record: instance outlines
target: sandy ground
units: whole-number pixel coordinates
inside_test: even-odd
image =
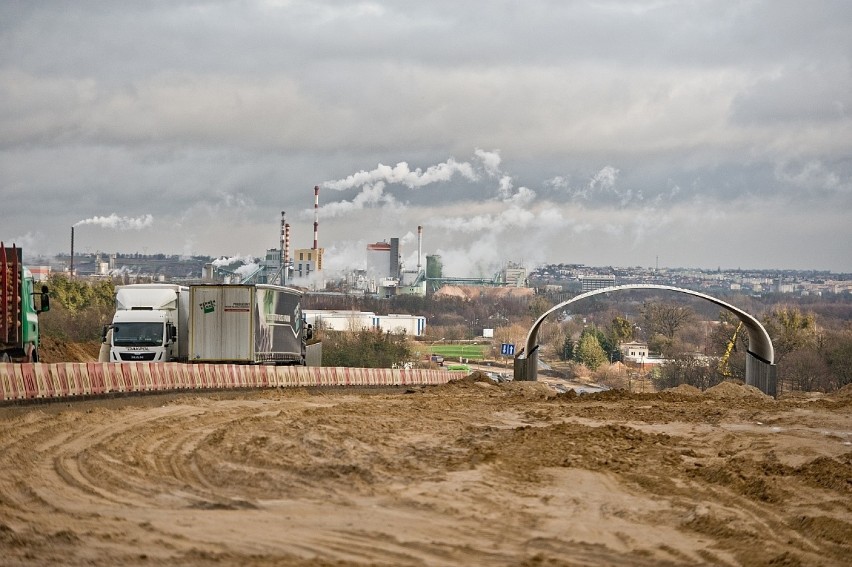
[[[470,378],[444,386],[391,390],[276,390],[244,393],[190,394],[0,408],[0,565],[466,565],[849,565],[852,560],[852,388],[831,396],[807,396],[774,400],[752,388],[727,382],[703,393],[688,387],[658,394],[556,394],[541,383],[493,383]]]

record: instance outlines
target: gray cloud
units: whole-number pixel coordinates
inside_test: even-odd
[[[91,249],[260,256],[277,242],[279,211],[288,211],[297,245],[312,240],[313,185],[323,184],[321,242],[347,256],[354,246],[427,227],[426,251],[443,250],[456,270],[472,273],[505,260],[636,264],[658,255],[689,265],[751,265],[852,270],[852,256],[834,241],[849,242],[852,233],[841,216],[852,207],[852,5],[842,1],[556,1],[467,3],[398,1],[99,2],[0,2],[0,195],[4,201],[0,238],[25,240],[29,251],[52,252],[67,249],[68,228],[83,218],[153,218],[145,231],[119,231],[95,224],[80,225],[78,240]]]

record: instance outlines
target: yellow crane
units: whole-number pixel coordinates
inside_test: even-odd
[[[735,347],[738,334],[743,324],[741,320],[735,330],[730,340],[728,341],[725,352],[720,359],[718,366],[718,370],[721,375],[725,377],[730,377],[731,375],[730,368],[728,362],[730,356]]]

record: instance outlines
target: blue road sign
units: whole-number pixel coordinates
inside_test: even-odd
[[[513,356],[515,351],[515,345],[511,343],[502,343],[501,348],[501,354],[507,356]]]

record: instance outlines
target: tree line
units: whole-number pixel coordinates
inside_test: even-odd
[[[685,383],[704,389],[726,379],[744,379],[748,338],[735,316],[706,301],[632,291],[591,298],[557,314],[540,328],[539,338],[541,358],[568,362],[569,373],[598,373],[598,377],[617,386],[630,377],[612,370],[621,359],[621,345],[635,340],[646,342],[651,352],[667,360],[654,374],[654,383],[659,389]],[[819,298],[773,294],[762,297],[739,295],[724,299],[759,318],[773,341],[781,390],[833,391],[852,382],[852,297],[848,294]],[[492,356],[497,360],[501,343],[515,343],[519,350],[533,321],[554,304],[546,296],[520,297],[478,297],[474,294],[471,298],[402,296],[391,299],[306,295],[305,308],[362,310],[380,313],[407,313],[427,316],[426,341],[481,339],[483,329],[493,329]],[[47,282],[51,297],[51,310],[41,315],[43,334],[68,341],[100,340],[101,327],[112,319],[116,283],[109,279],[90,281],[53,273]],[[323,333],[324,364],[338,366],[386,367],[412,361],[412,338],[367,330],[350,333]]]

